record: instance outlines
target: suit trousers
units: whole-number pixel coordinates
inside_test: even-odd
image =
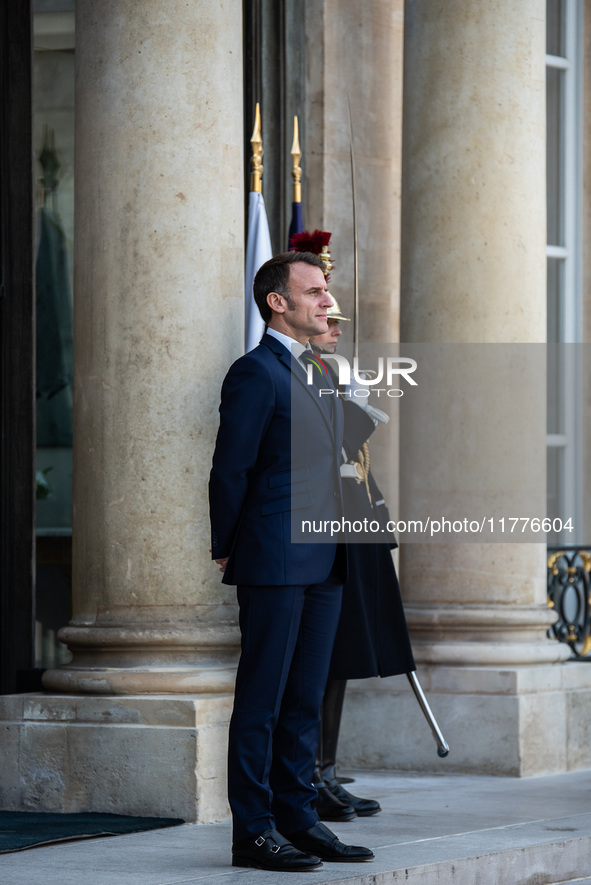
[[[318,819],[315,809],[317,793],[312,784],[320,724],[320,712],[340,610],[342,589],[334,573],[325,582],[308,586],[261,586],[239,585],[237,589],[240,611],[241,655],[238,667],[233,711],[230,724],[228,766],[228,795],[233,818],[233,841],[239,841],[274,827],[286,834],[313,826]]]

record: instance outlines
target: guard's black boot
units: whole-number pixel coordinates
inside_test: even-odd
[[[372,799],[364,799],[353,795],[340,784],[337,779],[334,766],[330,766],[322,770],[323,781],[329,792],[337,799],[353,808],[358,816],[371,816],[381,811],[381,807],[377,801]]]
[[[328,680],[323,701],[319,751],[320,759],[320,768],[319,777],[331,795],[352,810],[359,816],[372,816],[381,810],[379,803],[375,800],[356,797],[344,788],[338,781],[335,770],[338,739],[346,686],[346,680]],[[336,818],[322,816],[319,810],[319,816],[324,820],[336,820]]]
[[[347,683],[346,680],[328,680],[321,710],[321,722],[319,748],[319,766],[322,771],[331,766],[335,767],[338,741],[345,693]]]
[[[339,822],[352,820],[356,817],[356,813],[353,807],[337,798],[324,782],[317,767],[314,773],[314,785],[318,792],[318,799],[316,803],[316,810],[320,819],[324,821]]]

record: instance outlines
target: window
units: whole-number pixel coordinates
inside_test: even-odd
[[[582,284],[581,279],[581,107],[583,6],[581,0],[547,0],[546,84],[547,88],[547,340],[549,344],[548,381],[548,513],[566,518],[572,515],[575,528],[582,525],[581,484],[576,482],[580,469],[579,383],[576,345],[581,339]],[[579,543],[586,540],[568,532],[547,537],[550,543]]]
[[[36,582],[35,667],[44,669],[70,660],[68,649],[57,640],[57,631],[70,620],[72,505],[72,325],[74,203],[74,0],[34,1],[33,153],[35,158],[36,290],[36,403],[37,419],[36,508],[37,559]]]

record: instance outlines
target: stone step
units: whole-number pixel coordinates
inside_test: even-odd
[[[437,838],[375,847],[376,860],[370,864],[352,866],[325,864],[323,870],[310,875],[310,881],[317,885],[390,885],[397,882],[406,885],[518,885],[553,885],[591,881],[579,878],[591,872],[591,813],[557,818],[550,818],[519,825],[510,825]]]
[[[112,838],[101,838],[43,846],[26,851],[0,856],[0,882],[9,885],[122,885],[289,885],[443,885],[591,885],[591,770],[533,778],[484,777],[477,775],[427,775],[408,772],[355,772],[355,782],[346,786],[354,794],[378,799],[383,809],[377,816],[329,826],[344,842],[372,847],[377,859],[365,864],[328,864],[304,877],[231,867],[231,829],[229,821],[208,825],[188,825]]]
[[[583,878],[585,879],[568,880],[568,884],[569,885],[591,885],[591,878]],[[552,883],[552,885],[567,885],[563,879],[563,882],[557,883]]]

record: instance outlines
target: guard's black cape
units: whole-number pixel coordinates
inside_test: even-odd
[[[407,628],[397,577],[390,550],[397,545],[393,534],[386,543],[352,543],[348,545],[349,577],[343,589],[343,603],[330,667],[329,680],[343,680],[401,674],[416,670]],[[376,507],[374,503],[383,497],[370,471],[369,481],[373,507],[369,500],[365,485],[352,479],[343,479],[343,500],[345,519],[350,512],[356,518],[378,519],[384,525],[390,517],[384,505]],[[372,419],[353,402],[344,401],[345,424],[344,429],[344,447],[349,459],[357,460],[357,452],[375,429]]]

